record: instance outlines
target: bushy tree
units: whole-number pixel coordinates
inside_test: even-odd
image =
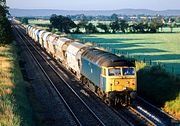
[[[124,33],[127,32],[124,30],[127,30],[128,26],[128,24],[126,20],[120,20],[119,23],[121,31]]]
[[[87,21],[84,17],[82,20],[81,19],[77,25],[77,27],[76,32],[80,32],[79,28],[80,29],[81,28],[85,29],[85,33],[86,31],[87,33],[86,28],[88,24],[88,19]]]
[[[120,28],[118,21],[118,20],[115,21],[110,23],[110,28],[111,28],[113,33],[116,33]]]
[[[28,18],[22,18],[21,21],[23,24],[28,24]]]
[[[12,32],[11,25],[6,16],[6,15],[8,12],[6,5],[6,1],[4,0],[0,0],[0,43],[1,45],[4,44],[10,43],[12,40]]]
[[[77,27],[76,26],[76,25],[70,18],[62,16],[63,15],[56,16],[58,15],[52,15],[50,19],[51,25],[52,28],[56,28],[61,32],[70,33],[70,29]]]
[[[109,33],[109,26],[105,24],[101,23],[98,23],[97,27],[102,29],[102,31],[103,29],[105,33]]]
[[[149,26],[150,32],[155,33],[156,33],[160,26],[159,20],[156,18],[154,20],[153,18],[149,24]]]
[[[125,33],[129,26],[126,20],[124,20],[120,19],[122,20],[116,19],[116,21],[110,23],[109,27],[111,28],[113,33],[117,33],[116,32],[121,30],[124,34]]]
[[[130,26],[130,31],[133,32],[146,33],[150,33],[148,32],[153,33],[159,32],[158,31],[160,27],[162,32],[162,27],[164,26],[164,22],[159,18],[153,18],[155,19],[147,20],[148,19],[144,20],[140,21],[141,22],[136,22],[130,25],[129,28]]]
[[[95,26],[91,23],[90,23],[84,28],[86,29],[86,33],[97,33],[98,32],[96,26]]]

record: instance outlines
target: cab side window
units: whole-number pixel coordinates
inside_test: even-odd
[[[106,76],[106,69],[104,68],[102,68],[102,75]]]

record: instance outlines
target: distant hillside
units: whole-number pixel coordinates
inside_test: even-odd
[[[165,16],[180,16],[180,10],[172,10],[156,11],[145,9],[129,9],[111,10],[91,10],[87,11],[79,10],[61,10],[43,9],[10,9],[10,12],[12,16],[21,16],[19,17],[26,16],[49,16],[53,14],[64,15],[69,15],[84,14],[90,16],[96,16],[101,15],[108,16],[113,14],[114,13],[124,15],[138,15],[142,14],[147,15],[157,15],[157,14]]]

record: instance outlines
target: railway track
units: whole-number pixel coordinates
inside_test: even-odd
[[[125,118],[129,118],[127,119],[131,122],[135,122],[132,124],[139,125],[158,126],[178,126],[180,125],[180,121],[176,119],[170,115],[166,113],[160,109],[151,104],[142,98],[138,96],[137,97],[133,104],[126,109],[117,109],[113,110],[117,113],[120,113],[122,115],[126,115]]]
[[[21,36],[23,35],[18,31],[18,35],[24,43],[29,52],[34,59],[45,75],[50,83],[52,85],[56,92],[62,100],[69,111],[74,118],[74,119],[77,124],[78,125],[82,126],[83,125],[100,125],[105,126],[105,125],[99,118],[88,106],[77,94],[68,84],[55,70],[54,73],[45,72],[47,71],[51,71],[49,69],[49,65],[51,64],[46,64],[46,62],[43,63],[42,61],[44,60],[40,54],[39,55],[34,46],[30,43],[27,45],[24,41],[28,42],[27,37],[25,40],[25,36]],[[62,88],[60,92],[59,90],[61,89],[56,87],[57,84],[58,86],[59,87],[60,87],[62,83],[66,85],[67,86],[63,86],[63,90]],[[66,96],[60,93],[61,92],[65,91],[67,95]],[[58,80],[62,79],[61,80],[61,81]],[[17,26],[16,29],[17,31]]]
[[[171,126],[172,124],[172,126],[176,125],[180,125],[180,121],[179,121],[170,115],[158,108],[148,102],[142,98],[138,96],[134,103],[134,104],[133,108],[137,110],[138,112],[143,113],[141,114],[147,117],[147,118],[153,122],[154,122],[155,125],[166,125]]]
[[[147,126],[145,125],[150,126],[155,126],[155,124],[143,115],[131,107],[127,107],[129,108],[111,108],[117,115],[122,116],[122,118],[128,119],[130,124],[132,125],[130,126]]]
[[[66,78],[68,76],[61,70],[57,68],[57,66],[51,66],[51,62],[52,64],[53,62],[51,58],[46,56],[47,59],[46,59],[41,55],[43,54],[36,54],[35,58],[36,57],[37,57],[38,61],[46,61],[43,63],[44,62],[38,63],[42,66],[41,67],[43,66],[44,71],[48,71],[46,73],[49,79],[50,77],[51,79],[50,83],[52,84],[56,91],[57,92],[66,92],[66,94],[62,93],[62,97],[66,97],[64,99],[69,107],[67,107],[75,119],[78,125],[109,125],[111,124],[107,122],[107,119],[104,124],[98,116],[105,116],[105,114],[96,114],[84,101],[85,99],[82,100],[78,94],[69,86],[68,81],[63,78]],[[130,121],[125,120],[121,123],[119,123],[123,120],[117,119],[117,121],[113,124],[120,125],[132,125],[128,122]],[[26,45],[33,54],[38,53],[38,52],[34,46],[29,44],[31,44],[31,42]],[[24,34],[22,33],[18,33],[20,34],[19,36],[23,39],[22,37],[26,37],[22,35]],[[106,119],[109,118],[110,118],[109,115],[106,114]],[[26,42],[29,41],[31,41],[26,38]],[[49,73],[49,71],[52,71],[53,69],[53,73]],[[110,120],[108,121],[113,123],[113,120]],[[60,77],[61,81],[59,82],[56,81],[59,80]],[[76,79],[71,80],[74,81],[76,81]],[[109,110],[105,110],[105,112]],[[44,52],[42,51],[41,51],[42,53]],[[59,95],[61,94],[59,93],[58,93]],[[73,97],[76,96],[76,98]],[[46,60],[49,59],[48,61]],[[66,77],[61,77],[64,76]],[[63,87],[62,85],[63,82]],[[58,69],[58,71],[56,70]],[[125,122],[127,123],[124,123]]]
[[[148,118],[146,118],[148,117],[144,115],[132,107],[130,107],[132,106],[128,107],[128,111],[135,114],[137,117],[138,118],[142,121],[140,123],[148,125],[155,126],[155,123]]]

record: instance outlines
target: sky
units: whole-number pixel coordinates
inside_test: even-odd
[[[136,9],[144,9],[159,10],[176,9],[180,9],[180,0],[7,0],[7,4],[10,8],[27,9],[50,9],[69,10],[106,10],[125,9],[129,8]]]

